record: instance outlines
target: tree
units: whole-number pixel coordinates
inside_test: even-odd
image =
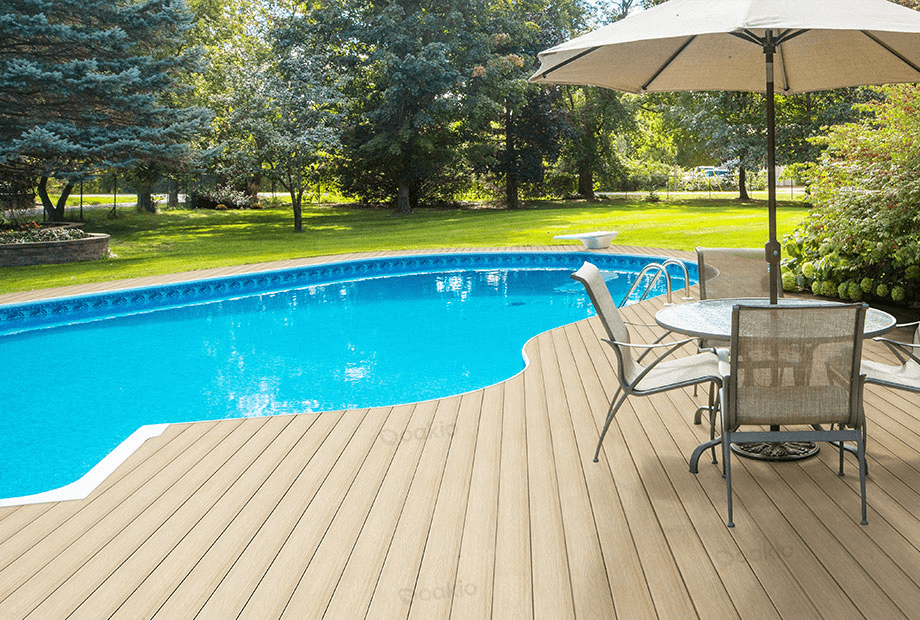
[[[528,0],[513,3],[495,2],[488,4],[487,10],[477,15],[475,26],[481,35],[481,57],[472,70],[466,108],[469,139],[475,143],[473,166],[478,171],[495,177],[503,183],[505,204],[510,208],[517,208],[521,184],[543,182],[545,164],[555,161],[571,128],[559,103],[562,91],[556,88],[549,89],[530,84],[527,80],[538,67],[537,53],[560,42],[584,24],[585,8],[579,0],[549,3],[542,0]]]
[[[335,74],[351,76],[345,94],[340,175],[344,190],[369,200],[392,201],[399,212],[407,212],[424,197],[437,195],[439,183],[450,183],[458,164],[461,95],[469,66],[468,55],[472,42],[466,18],[479,4],[464,1],[406,0],[359,2],[352,0],[332,0],[314,5],[299,20],[298,26],[314,47],[308,53],[328,52],[330,68]]]
[[[821,151],[820,144],[811,139],[823,134],[825,127],[848,123],[858,119],[858,105],[871,101],[879,101],[882,97],[878,91],[871,88],[858,87],[776,97],[777,133],[777,157],[780,163],[800,163],[817,161]]]
[[[348,76],[337,76],[332,55],[298,36],[298,29],[279,28],[274,31],[276,64],[271,72],[263,72],[257,92],[266,106],[267,115],[263,129],[254,133],[262,143],[261,154],[275,180],[279,181],[291,196],[295,231],[302,231],[301,205],[304,193],[314,184],[319,184],[330,176],[334,159],[340,147],[339,134],[342,100],[341,88],[348,83]]]
[[[690,107],[685,110],[685,123],[697,128],[701,134],[706,136],[709,153],[720,162],[727,163],[738,171],[739,195],[740,200],[750,200],[747,190],[746,175],[749,170],[758,170],[762,167],[766,152],[766,125],[764,113],[765,107],[762,95],[742,92],[715,91],[696,94],[690,101]]]
[[[189,156],[187,141],[207,123],[207,111],[196,107],[177,108],[164,104],[165,97],[179,86],[178,74],[198,69],[198,55],[195,49],[181,49],[190,19],[182,0],[152,0],[117,2],[98,0],[8,0],[0,5],[0,139],[0,166],[13,167],[40,179],[38,189],[48,218],[62,220],[67,196],[78,181],[104,168],[129,168],[179,160]],[[46,190],[49,177],[61,177],[66,183],[60,201],[53,205]]]
[[[615,91],[593,87],[572,87],[564,87],[562,100],[566,116],[572,130],[563,152],[563,158],[560,166],[562,170],[570,170],[577,176],[577,193],[589,201],[595,201],[594,187],[596,179],[600,176],[608,179],[615,176],[622,177],[624,168],[615,148],[614,133],[634,126],[633,113],[624,105],[622,94]]]
[[[257,122],[263,111],[255,101],[255,92],[261,84],[261,75],[272,62],[270,31],[276,20],[264,2],[248,0],[188,0],[194,15],[193,26],[187,37],[188,45],[201,47],[208,71],[189,75],[193,88],[189,102],[209,109],[214,113],[208,131],[197,137],[196,146],[213,154],[210,164],[221,184],[245,193],[252,202],[257,201],[262,182],[262,155],[257,153],[253,143],[260,141],[249,132],[261,125]],[[246,111],[251,107],[252,118],[245,118]]]

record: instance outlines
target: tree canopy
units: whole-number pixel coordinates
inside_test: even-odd
[[[199,68],[197,51],[183,47],[190,18],[181,0],[110,1],[106,0],[8,0],[0,4],[0,154],[0,166],[5,171],[31,177],[58,177],[72,183],[97,171],[112,168],[125,169],[181,160],[188,155],[187,141],[204,127],[209,114],[203,108],[168,106],[167,97],[179,87],[179,74]],[[53,206],[39,184],[46,212],[54,220],[63,216],[63,202]]]
[[[302,227],[299,211],[303,196],[326,184],[368,203],[386,205],[404,212],[422,205],[485,197],[515,209],[522,197],[579,195],[591,201],[599,190],[655,190],[668,180],[685,183],[693,166],[719,164],[739,170],[739,194],[745,197],[749,173],[765,166],[764,109],[761,95],[741,93],[673,93],[637,96],[589,87],[542,87],[529,83],[540,51],[659,0],[623,0],[602,5],[588,0],[322,0],[185,0],[43,0],[10,0],[0,5],[0,172],[8,180],[15,174],[36,183],[50,218],[63,216],[63,199],[52,205],[46,188],[51,178],[64,181],[64,197],[75,182],[108,171],[126,175],[141,194],[148,193],[155,178],[185,170],[240,197],[239,205],[254,204],[265,180],[283,186],[292,198],[295,231]],[[855,120],[853,103],[886,96],[865,88],[777,98],[779,164],[807,162],[819,157],[820,148],[809,140],[825,125]]]

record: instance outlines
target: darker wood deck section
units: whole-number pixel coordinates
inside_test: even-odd
[[[859,526],[858,476],[852,459],[843,478],[836,476],[836,453],[826,446],[817,457],[792,464],[734,459],[735,529],[725,527],[725,488],[719,467],[702,458],[698,476],[688,473],[688,455],[709,436],[708,426],[692,424],[693,411],[706,397],[688,390],[629,400],[610,429],[598,464],[591,458],[615,384],[613,355],[602,341],[599,321],[592,318],[539,335],[527,345],[528,369],[503,383],[452,398],[378,409],[171,425],[162,436],[149,440],[86,500],[0,509],[0,618],[194,618],[457,619],[676,618],[916,618],[920,591],[920,405],[916,395],[868,386],[865,399],[869,425],[869,526]],[[662,299],[623,309],[629,320],[651,324]],[[866,356],[888,360],[883,347],[867,342]],[[655,328],[633,327],[635,339],[652,339]]]

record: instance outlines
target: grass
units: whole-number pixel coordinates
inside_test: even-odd
[[[767,239],[767,213],[765,201],[739,202],[730,194],[707,196],[671,196],[669,200],[650,202],[639,196],[634,199],[619,198],[591,204],[580,201],[550,201],[531,203],[518,211],[478,208],[420,210],[410,215],[394,216],[390,210],[354,206],[312,205],[304,209],[304,232],[295,234],[289,208],[237,211],[166,210],[156,214],[142,214],[128,208],[120,210],[117,218],[109,219],[107,209],[85,210],[86,231],[108,233],[114,258],[90,262],[0,269],[0,293],[10,292],[310,256],[381,250],[555,245],[572,242],[553,241],[555,234],[601,230],[619,230],[615,244],[689,250],[697,246],[762,247]],[[808,211],[801,201],[781,200],[778,209],[779,236],[792,231]]]

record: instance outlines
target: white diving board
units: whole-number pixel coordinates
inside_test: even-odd
[[[558,235],[554,236],[555,239],[578,240],[582,242],[587,249],[598,249],[609,248],[612,240],[617,236],[618,231],[593,231],[595,232],[580,233],[576,234]]]

